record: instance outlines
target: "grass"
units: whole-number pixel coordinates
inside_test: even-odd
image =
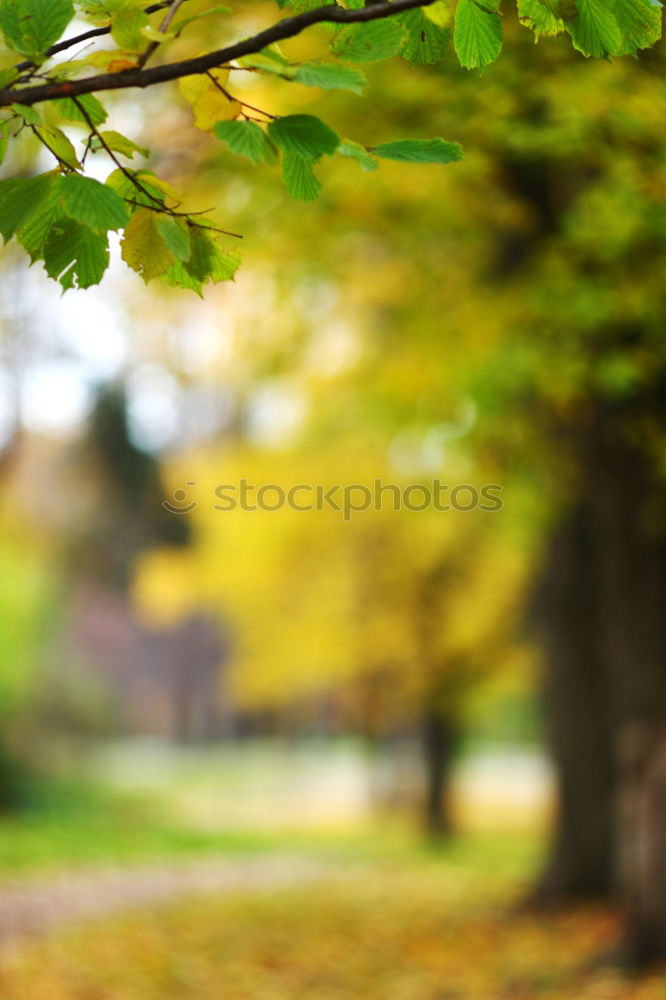
[[[490,878],[497,876],[519,878],[535,867],[540,849],[538,839],[529,831],[478,832],[442,845],[430,845],[417,836],[412,826],[395,818],[338,829],[303,830],[281,827],[275,831],[237,828],[209,831],[174,819],[158,798],[96,790],[86,785],[60,783],[23,812],[7,815],[0,820],[0,879],[12,876],[37,877],[78,867],[159,862],[163,860],[217,854],[243,854],[273,851],[297,852],[335,861],[393,861],[438,866],[442,861],[466,868],[471,865]]]
[[[0,821],[0,878],[11,876],[39,875],[59,870],[98,864],[120,864],[202,854],[259,850],[266,846],[263,835],[234,831],[213,833],[174,822],[158,803],[131,795],[122,795],[99,791],[80,784],[71,785],[63,783],[50,788],[48,795],[37,799],[29,809],[2,817]]]
[[[492,878],[499,869],[515,879],[536,866],[539,842],[533,817],[517,829],[515,810],[509,818],[498,813],[498,806],[459,804],[462,823],[473,834],[440,848],[427,847],[411,820],[387,814],[373,819],[368,810],[355,810],[329,793],[346,785],[365,787],[367,776],[356,748],[345,745],[290,748],[265,741],[252,746],[181,750],[149,744],[122,743],[88,760],[88,777],[36,787],[29,810],[0,817],[0,880],[8,876],[37,877],[60,870],[98,865],[140,864],[181,857],[280,850],[310,854],[335,860],[398,860],[426,865],[448,859],[464,867],[471,863]]]

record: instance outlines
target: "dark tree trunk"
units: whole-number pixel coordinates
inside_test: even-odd
[[[622,853],[620,857],[625,911],[625,938],[622,948],[623,955],[630,964],[640,966],[666,958],[666,724],[643,722],[624,727],[621,743],[621,772],[620,819]]]
[[[582,475],[577,509],[557,529],[541,590],[541,625],[548,666],[548,698],[551,740],[558,778],[560,806],[553,855],[538,889],[544,899],[606,894],[616,886],[625,911],[624,957],[635,965],[666,958],[666,489],[638,438],[628,439],[625,428],[639,426],[640,413],[660,414],[658,399],[635,399],[631,411],[599,407],[580,449]]]
[[[619,775],[618,815],[619,821],[618,868],[626,914],[625,957],[639,966],[655,959],[666,959],[666,491],[647,458],[609,426],[601,439],[595,473],[598,530],[604,543],[601,549],[601,596],[603,608],[602,643],[612,693]]]
[[[427,834],[434,840],[441,840],[451,835],[453,831],[450,779],[454,755],[457,745],[457,728],[450,717],[436,709],[428,709],[424,715],[422,727],[422,742],[425,771],[424,820]]]
[[[549,742],[557,777],[556,825],[548,859],[534,891],[534,901],[548,905],[565,899],[606,897],[612,892],[615,845],[614,799],[615,776],[609,696],[598,644],[599,610],[598,605],[595,526],[589,505],[581,504],[563,520],[552,540],[538,589],[535,613],[545,655],[545,708]]]

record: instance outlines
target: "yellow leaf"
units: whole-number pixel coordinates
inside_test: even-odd
[[[79,61],[82,66],[92,65],[101,69],[108,69],[115,63],[120,62],[127,63],[126,68],[132,68],[137,65],[134,55],[129,51],[116,49],[103,49],[89,54],[86,59]]]
[[[147,282],[163,274],[175,261],[174,256],[165,244],[155,225],[156,213],[148,209],[139,209],[125,228],[121,246],[122,259]]]
[[[126,59],[114,59],[108,65],[108,72],[113,73],[137,67],[139,65],[135,61]]]
[[[449,27],[451,20],[451,13],[449,5],[445,0],[436,0],[436,2],[428,6],[423,8],[423,12],[429,20],[440,27],[445,28]]]
[[[211,132],[217,121],[235,119],[241,111],[241,103],[226,96],[222,89],[226,83],[228,76],[228,71],[216,71],[212,74],[214,81],[207,75],[188,76],[179,81],[180,92],[192,107],[195,126],[204,131]]]
[[[169,183],[158,177],[152,171],[146,170],[140,170],[136,176],[139,181],[144,180],[147,184],[161,192],[179,205],[182,200],[179,194]]]

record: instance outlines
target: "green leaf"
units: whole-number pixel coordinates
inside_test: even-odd
[[[223,121],[216,124],[213,131],[216,137],[224,141],[232,152],[247,156],[255,165],[262,162],[269,163],[274,163],[276,159],[275,151],[262,128],[256,122],[240,121]]]
[[[335,0],[278,0],[279,6],[283,7],[288,6],[292,8],[297,14],[320,7],[320,6],[329,5],[335,2]]]
[[[446,141],[440,138],[430,139],[406,139],[385,143],[373,148],[372,151],[376,156],[397,161],[423,164],[428,163],[446,164],[462,159],[462,148],[459,143]]]
[[[378,165],[376,160],[365,147],[351,140],[343,139],[336,152],[346,157],[355,159],[364,170],[370,172],[378,169]]]
[[[311,160],[318,160],[322,155],[334,153],[339,144],[339,136],[327,125],[318,118],[310,115],[289,115],[271,121],[268,126],[268,132],[271,139],[279,149],[286,153],[294,153]]]
[[[2,163],[6,154],[8,143],[8,128],[7,123],[3,121],[4,122],[0,122],[0,164]]]
[[[94,136],[90,143],[90,148],[94,152],[106,147],[131,159],[136,152],[145,157],[150,156],[150,151],[146,148],[139,145],[116,131],[111,130],[101,132],[100,137]]]
[[[286,152],[282,158],[282,175],[285,186],[289,194],[296,199],[307,202],[315,200],[320,193],[321,185],[313,172],[311,159],[292,152]]]
[[[18,77],[18,71],[13,67],[8,68],[0,71],[0,89],[7,87]]]
[[[318,87],[325,90],[348,90],[357,94],[361,94],[367,81],[365,75],[357,70],[331,63],[320,63],[313,62],[301,64],[298,68],[294,80],[307,86]]]
[[[86,288],[99,283],[109,263],[108,241],[106,234],[94,232],[89,228],[71,219],[61,219],[53,226],[44,246],[44,261],[47,274],[51,277],[57,279],[65,290],[74,286],[75,282],[79,288]]]
[[[47,196],[54,179],[53,174],[42,174],[35,177],[27,178],[18,178],[0,181],[0,231],[6,244],[14,234],[40,206]]]
[[[181,33],[186,26],[200,18],[218,14],[227,14],[232,13],[232,9],[224,5],[217,5],[181,19],[174,23],[172,29],[176,35]]]
[[[95,126],[102,124],[108,117],[105,109],[98,99],[92,94],[78,96],[75,100],[68,98],[56,99],[50,102],[62,118],[69,121],[82,122],[87,124],[82,108]]]
[[[212,235],[201,227],[193,226],[190,233],[191,247],[191,253],[190,260],[184,265],[190,275],[198,281],[203,282],[210,280],[214,283],[224,280],[229,280],[233,278],[240,264],[240,258],[234,251],[223,252],[216,243]]]
[[[140,274],[145,283],[164,274],[175,263],[175,255],[167,245],[157,226],[158,214],[142,207],[135,213],[125,229],[121,244],[121,256],[128,266]]]
[[[176,190],[167,182],[158,176],[152,171],[146,169],[142,169],[133,172],[135,177],[145,186],[146,180],[149,185],[157,190],[163,200],[170,199],[178,206],[182,200]]]
[[[93,179],[76,174],[71,174],[59,179],[59,195],[66,215],[82,223],[95,230],[104,231],[122,228],[128,222],[129,214],[122,198],[107,185]]]
[[[406,13],[400,18],[408,34],[400,53],[407,60],[415,64],[432,64],[441,60],[446,52],[451,39],[451,29],[434,23],[426,14],[424,10],[417,9]]]
[[[36,126],[34,131],[57,158],[61,162],[73,169],[79,169],[81,165],[76,155],[73,145],[66,135],[60,130],[54,127],[48,126]]]
[[[57,183],[52,183],[45,197],[37,208],[18,229],[16,235],[18,240],[26,251],[33,263],[44,256],[44,247],[49,234],[55,222],[64,217],[62,206],[59,200]]]
[[[140,52],[145,46],[145,38],[142,31],[148,24],[148,17],[141,6],[128,2],[117,8],[113,14],[111,26],[111,36],[120,48],[132,52]]]
[[[192,290],[202,298],[202,282],[192,276],[185,268],[182,262],[177,261],[161,276],[161,280],[172,287],[180,287],[185,289]]]
[[[257,55],[270,62],[284,66],[289,66],[289,61],[282,53],[278,45],[274,44],[263,48]]]
[[[164,243],[178,261],[187,261],[191,256],[190,234],[189,227],[183,220],[174,218],[173,216],[156,214],[155,221],[156,228]]]
[[[165,193],[152,182],[158,179],[150,171],[122,171],[118,168],[108,176],[105,183],[125,201],[132,203],[127,207],[131,210],[136,206],[153,206],[164,205],[165,199]],[[143,190],[134,185],[128,175],[135,177]]]
[[[77,6],[85,16],[89,18],[98,25],[108,26],[110,15],[120,7],[125,4],[128,0],[76,0]]]
[[[38,63],[47,49],[59,39],[74,15],[74,8],[71,0],[0,0],[0,28],[3,32],[7,46],[21,55],[31,57]]]
[[[174,39],[176,34],[172,31],[162,32],[158,29],[148,25],[141,29],[141,35],[148,40],[160,44]]]
[[[569,22],[576,17],[577,7],[577,0],[541,0],[550,10],[553,16],[565,22]]]
[[[520,22],[534,31],[537,39],[544,36],[555,36],[563,31],[565,27],[564,21],[555,15],[546,3],[541,0],[518,0],[518,10]]]
[[[503,38],[502,25],[498,13],[481,6],[474,0],[458,0],[455,17],[454,44],[461,66],[468,68],[483,68],[493,62],[501,51]]]
[[[615,0],[613,10],[622,40],[620,47],[615,54],[621,55],[632,54],[641,49],[651,47],[660,39],[662,28],[662,18],[660,6],[653,3],[649,0]]]
[[[239,58],[238,62],[240,66],[258,69],[263,72],[274,74],[289,79],[293,72],[293,68],[287,59],[282,55],[277,46],[274,45],[263,49],[258,53],[253,54]]]
[[[335,54],[351,62],[366,62],[383,60],[395,55],[400,51],[406,40],[406,31],[398,19],[391,18],[352,25],[344,28],[336,35],[331,47]]]
[[[566,26],[571,37],[575,48],[587,56],[602,58],[619,53],[622,47],[622,39],[618,25],[612,12],[608,0],[578,0],[576,18]]]
[[[38,125],[42,124],[43,120],[39,112],[33,107],[15,103],[10,106],[13,111],[20,115],[24,122],[29,125]]]

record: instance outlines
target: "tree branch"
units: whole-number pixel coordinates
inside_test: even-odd
[[[111,25],[102,27],[91,29],[81,34],[54,44],[45,51],[44,56],[47,57],[57,54],[85,41],[112,33]],[[171,0],[162,0],[162,2],[154,3],[143,9],[145,14],[150,14],[166,8],[170,6]],[[14,67],[17,71],[22,72],[33,68],[36,64],[30,60],[25,60]]]
[[[115,73],[107,73],[74,81],[57,81],[16,90],[8,89],[0,90],[0,108],[17,103],[30,106],[43,101],[92,93],[136,87],[143,88],[187,76],[200,74],[236,59],[257,53],[273,43],[294,37],[315,23],[354,24],[385,18],[413,9],[431,5],[435,0],[391,0],[391,2],[376,4],[359,9],[345,9],[334,4],[318,8],[284,19],[249,38],[202,56],[146,69],[134,68]]]

